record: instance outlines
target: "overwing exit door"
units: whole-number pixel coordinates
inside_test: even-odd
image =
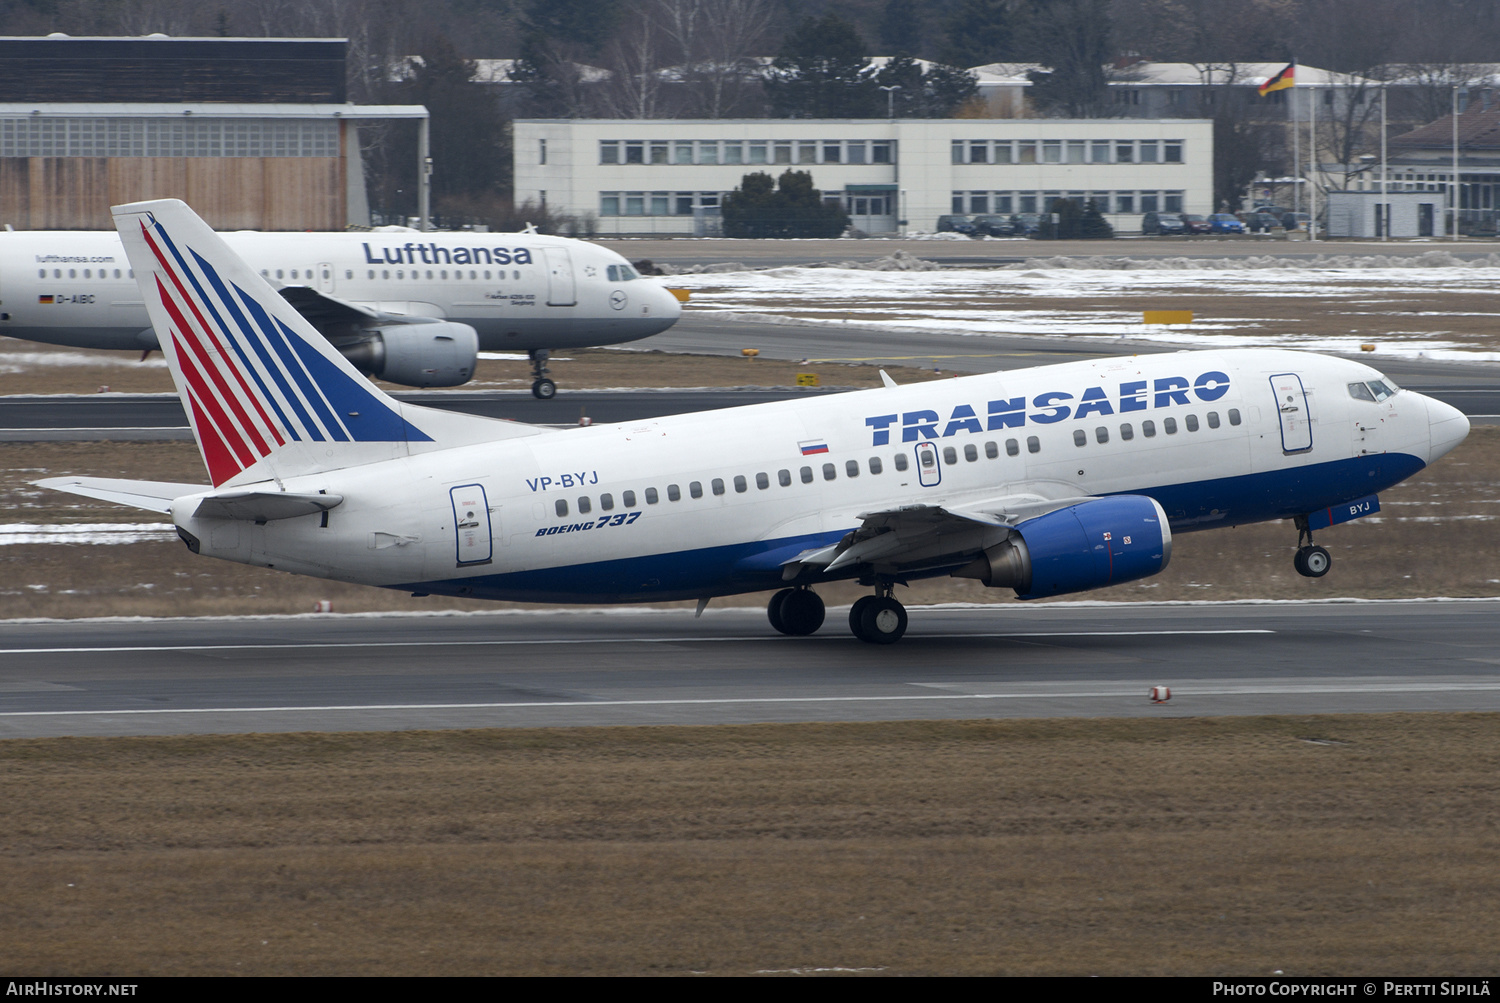
[[[1291,373],[1271,375],[1270,380],[1277,404],[1283,451],[1288,454],[1310,451],[1312,447],[1312,433],[1306,392],[1299,375]]]
[[[929,442],[920,442],[915,447],[915,454],[920,484],[924,487],[934,487],[939,485],[941,481],[941,467],[936,446]]]

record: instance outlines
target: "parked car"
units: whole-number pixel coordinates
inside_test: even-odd
[[[1242,221],[1232,214],[1228,213],[1215,213],[1208,217],[1209,224],[1211,233],[1246,233],[1245,226]]]
[[[1013,236],[1017,229],[1010,216],[993,214],[976,215],[972,221],[976,232],[993,236]]]
[[[1279,219],[1291,210],[1287,208],[1273,204],[1258,204],[1252,207],[1251,211],[1271,214]]]
[[[1014,227],[1014,233],[1024,236],[1031,237],[1040,232],[1043,218],[1041,214],[1029,212],[1013,214],[1011,220]]]
[[[1239,214],[1239,217],[1248,231],[1253,233],[1268,231],[1273,227],[1280,226],[1280,218],[1267,212],[1250,211]]]
[[[1189,232],[1187,224],[1180,213],[1154,212],[1149,212],[1143,215],[1142,233],[1146,235],[1165,234],[1185,234]]]
[[[973,235],[976,231],[976,227],[967,215],[942,215],[938,217],[937,226],[937,232],[953,232],[966,235]]]
[[[1183,214],[1182,218],[1187,225],[1189,234],[1206,233],[1211,232],[1211,227],[1207,218],[1199,214]]]

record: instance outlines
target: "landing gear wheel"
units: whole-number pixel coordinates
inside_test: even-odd
[[[797,590],[789,588],[781,590],[774,594],[768,604],[767,611],[768,619],[771,625],[777,632],[785,634],[790,633],[786,628],[781,617],[781,605],[787,597]]]
[[[1301,576],[1312,578],[1320,578],[1327,574],[1331,567],[1331,557],[1326,549],[1315,545],[1300,547],[1294,558],[1294,567]]]
[[[892,597],[867,597],[871,600],[862,611],[859,630],[855,633],[861,640],[876,644],[892,644],[899,640],[907,630],[908,618],[903,605]]]
[[[532,385],[531,391],[536,398],[542,400],[549,400],[556,396],[556,385],[552,380],[545,378],[536,380]]]
[[[872,603],[876,601],[877,596],[869,595],[857,599],[851,607],[849,614],[849,628],[856,637],[862,638],[862,617],[865,610]]]
[[[813,634],[822,626],[825,618],[825,607],[821,598],[808,589],[792,589],[775,608],[780,622],[778,629],[783,633],[793,636],[805,636]]]

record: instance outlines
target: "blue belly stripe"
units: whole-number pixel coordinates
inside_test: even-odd
[[[607,603],[691,599],[774,589],[782,586],[781,564],[805,550],[829,546],[855,526],[836,531],[565,566],[389,586],[402,590],[503,601]],[[1167,514],[1174,533],[1290,518],[1375,493],[1411,476],[1426,465],[1420,458],[1407,454],[1386,453],[1274,471],[1121,492],[1154,496]],[[829,581],[857,576],[856,567],[827,577]]]

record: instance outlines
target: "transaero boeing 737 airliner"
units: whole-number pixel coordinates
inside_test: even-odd
[[[411,406],[375,390],[257,273],[180,201],[120,205],[114,214],[213,485],[69,477],[38,484],[169,514],[193,552],[296,573],[428,594],[520,601],[595,603],[696,599],[779,588],[769,605],[770,624],[784,634],[810,635],[825,619],[816,584],[854,578],[872,589],[849,612],[852,633],[871,644],[899,640],[908,622],[893,588],[924,576],[960,575],[1034,599],[1078,592],[1151,576],[1168,565],[1173,533],[1285,518],[1299,530],[1296,570],[1314,578],[1329,571],[1329,554],[1311,541],[1313,531],[1378,511],[1377,494],[1455,448],[1468,434],[1468,419],[1446,404],[1403,389],[1361,363],[1279,350],[1194,352],[1076,363],[732,409],[613,425],[555,431]]]
[[[473,376],[478,351],[527,352],[532,362],[534,396],[551,399],[557,389],[546,366],[551,350],[633,341],[668,329],[681,315],[681,303],[656,280],[641,281],[632,266],[616,252],[582,241],[530,233],[379,233],[225,233],[222,238],[362,372],[411,387],[460,386]],[[0,335],[78,347],[142,351],[160,347],[116,233],[24,231],[0,234]]]

